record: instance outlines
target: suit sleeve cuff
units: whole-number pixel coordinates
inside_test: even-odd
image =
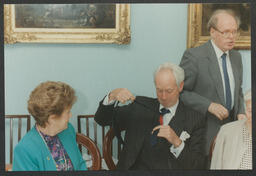
[[[111,93],[108,93],[107,96],[106,95],[103,101],[103,105],[112,105],[116,102],[113,100],[109,102],[109,94]]]
[[[173,144],[170,148],[170,152],[177,158],[178,158],[180,154],[183,150],[185,145],[184,141],[182,141],[180,145],[176,148],[175,148]]]

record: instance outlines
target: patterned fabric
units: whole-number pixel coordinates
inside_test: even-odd
[[[49,149],[54,160],[55,160],[57,171],[61,171],[74,170],[71,160],[68,155],[62,144],[57,135],[53,136],[49,136],[44,134],[41,132],[40,132],[44,139]]]
[[[246,146],[246,150],[242,158],[242,161],[241,161],[239,169],[252,169],[252,138],[249,133],[246,127],[244,125],[243,130],[243,142]]]

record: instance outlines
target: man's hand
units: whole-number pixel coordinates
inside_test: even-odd
[[[211,103],[208,109],[209,112],[213,114],[218,118],[221,120],[225,119],[229,116],[229,112],[228,111],[225,107],[220,104],[216,103]]]
[[[124,88],[117,88],[110,92],[109,97],[109,102],[113,100],[119,101],[124,104],[125,102],[130,100],[133,101],[134,101],[135,97],[133,95],[128,89]]]
[[[176,134],[172,128],[168,125],[159,125],[155,127],[152,132],[153,133],[154,131],[159,129],[159,131],[157,135],[158,137],[162,137],[166,139],[166,141],[167,139],[169,143],[173,144],[175,148],[179,146],[182,142],[181,140]]]

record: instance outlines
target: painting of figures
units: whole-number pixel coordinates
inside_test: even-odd
[[[15,6],[15,24],[17,28],[115,28],[116,8],[115,4],[19,4]]]

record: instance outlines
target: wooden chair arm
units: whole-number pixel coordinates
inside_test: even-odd
[[[76,136],[76,140],[78,144],[80,144],[88,150],[92,158],[92,167],[88,168],[88,170],[100,170],[101,168],[101,159],[100,152],[98,148],[94,142],[88,137],[80,133],[77,133]]]
[[[110,128],[106,135],[105,134],[103,145],[103,157],[105,161],[107,166],[108,166],[109,170],[115,170],[116,168],[116,166],[112,158],[112,141],[115,136],[114,133],[113,128]]]

